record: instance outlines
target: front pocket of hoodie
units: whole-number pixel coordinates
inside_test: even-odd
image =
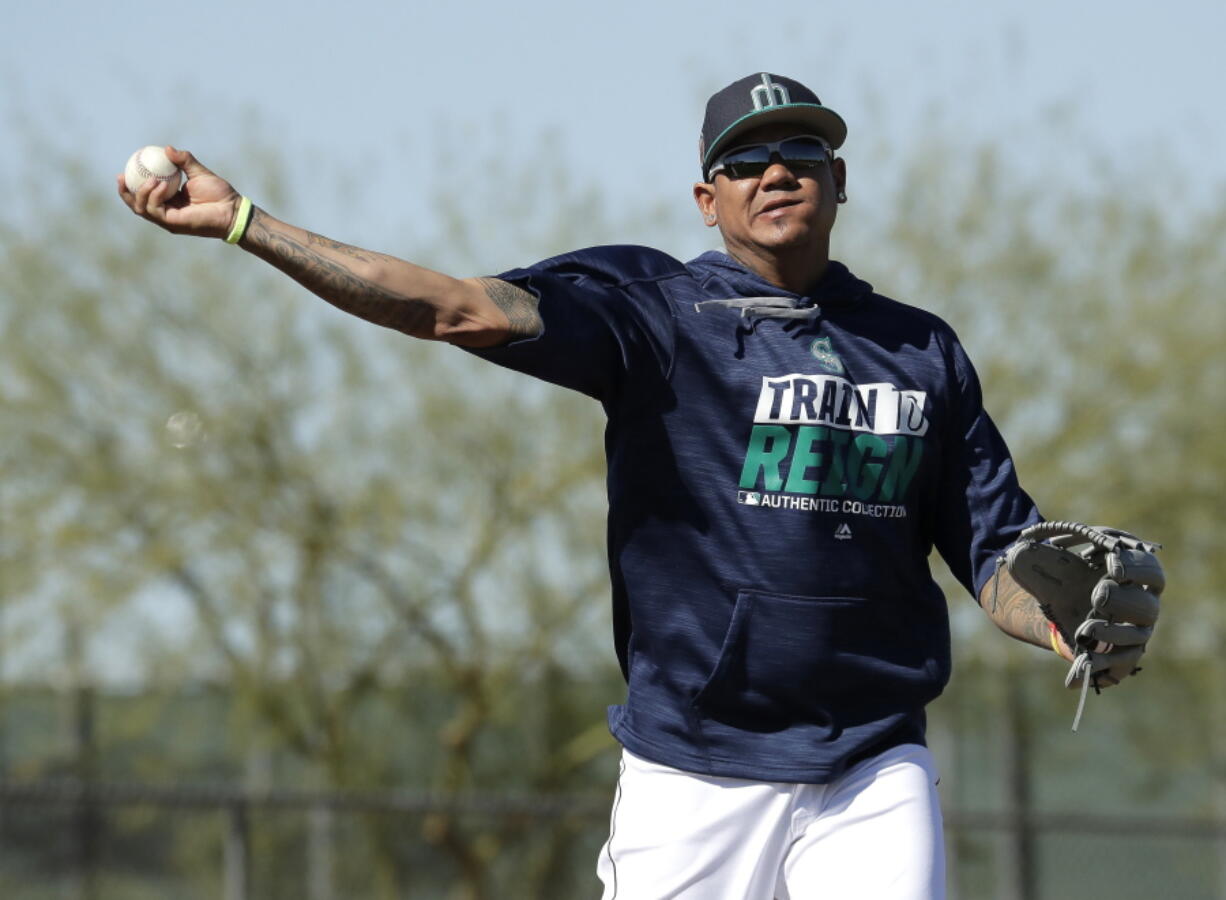
[[[733,615],[716,666],[692,702],[701,729],[708,736],[731,729],[744,734],[789,732],[807,741],[835,741],[846,728],[884,720],[922,706],[939,694],[946,676],[937,662],[941,655],[929,631],[877,602],[851,597],[799,597],[746,590],[738,593]]]

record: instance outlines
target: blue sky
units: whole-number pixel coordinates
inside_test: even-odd
[[[869,145],[886,144],[897,159],[932,135],[1003,142],[1019,167],[1056,165],[1071,154],[1090,151],[1126,169],[1152,158],[1156,191],[1170,171],[1192,184],[1226,182],[1226,124],[1219,94],[1226,77],[1219,44],[1226,31],[1226,1],[1168,0],[1164,4],[1055,0],[908,3],[901,0],[759,4],[673,0],[470,2],[265,2],[218,0],[199,6],[53,1],[8,4],[0,37],[0,75],[6,84],[0,115],[22,114],[40,123],[44,141],[81,151],[89,178],[108,185],[131,151],[146,143],[172,142],[188,148],[242,188],[245,148],[255,137],[275,144],[285,159],[289,209],[270,210],[342,239],[376,244],[405,223],[428,230],[426,196],[442,186],[479,215],[480,201],[464,192],[468,144],[439,148],[439,126],[547,167],[559,158],[578,182],[617,182],[609,202],[629,207],[671,197],[687,207],[703,101],[713,90],[756,70],[774,70],[807,82],[849,122],[852,199],[871,204],[893,168],[890,158],[855,168]],[[0,170],[12,173],[31,148],[10,136],[0,143]],[[1065,110],[1053,127],[1051,110]]]

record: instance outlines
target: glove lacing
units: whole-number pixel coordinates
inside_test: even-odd
[[[1078,678],[1082,678],[1082,684],[1079,700],[1071,730],[1076,733],[1083,712],[1089,688],[1094,680],[1091,675],[1092,664],[1088,653],[1083,652],[1076,657],[1065,682],[1070,684]],[[1097,693],[1097,683],[1095,687]]]

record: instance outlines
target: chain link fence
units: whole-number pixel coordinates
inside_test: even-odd
[[[161,704],[165,718],[151,717],[146,696],[48,689],[7,692],[0,790],[0,900],[139,900],[170,897],[233,900],[329,900],[402,897],[447,900],[546,900],[599,897],[594,864],[606,834],[618,759],[607,733],[589,765],[552,790],[514,784],[495,775],[525,766],[512,738],[529,726],[518,719],[486,746],[499,768],[483,766],[470,793],[432,791],[438,761],[423,755],[439,726],[418,709],[404,720],[379,714],[367,739],[391,745],[401,767],[364,790],[298,789],[319,776],[292,764],[291,752],[256,765],[241,763],[249,747],[241,735],[203,747],[202,736],[225,733],[231,698],[226,691]],[[1024,654],[1019,669],[966,659],[947,693],[930,710],[929,739],[940,768],[951,900],[1049,900],[1109,896],[1114,900],[1226,900],[1226,798],[1218,672],[1206,659],[1158,660],[1144,678],[1092,700],[1078,734],[1068,732],[1075,695],[1064,690],[1045,657]]]
[[[509,824],[524,838],[570,835],[562,873],[548,894],[524,894],[512,883],[490,885],[489,897],[598,897],[594,875],[595,855],[605,835],[609,798],[588,794],[443,796],[424,792],[253,791],[229,786],[90,783],[68,780],[0,783],[0,896],[38,900],[126,900],[144,897],[337,900],[378,895],[364,820],[384,818],[402,838],[405,855],[398,897],[452,898],[454,873],[438,854],[413,854],[438,818]],[[1003,898],[1007,900],[1098,896],[1226,899],[1226,864],[1215,850],[1226,842],[1226,822],[1146,815],[1012,814],[945,810],[951,898]],[[190,862],[180,855],[183,846],[195,848]]]

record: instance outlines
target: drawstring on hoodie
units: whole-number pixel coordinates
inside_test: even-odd
[[[821,307],[816,304],[804,307],[798,307],[795,301],[789,298],[774,296],[753,297],[709,300],[694,302],[695,312],[702,312],[701,306],[710,306],[739,309],[741,318],[773,318],[795,320],[815,320],[821,316]]]

